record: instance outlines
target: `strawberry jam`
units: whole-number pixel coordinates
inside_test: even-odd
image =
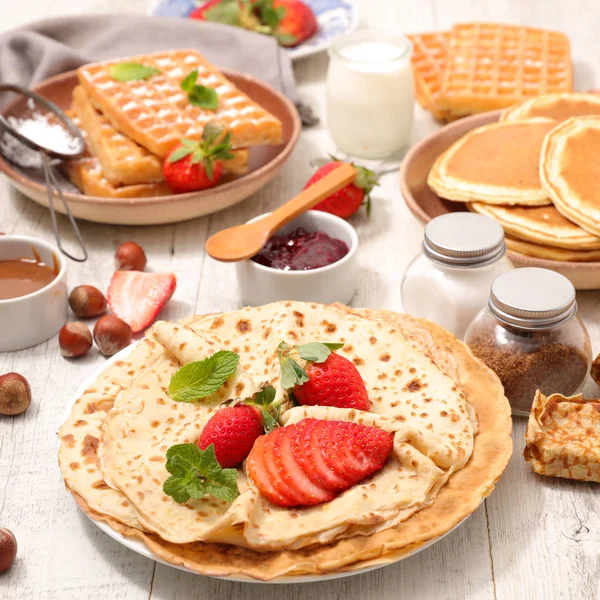
[[[253,257],[252,260],[267,267],[289,271],[308,270],[323,267],[336,262],[350,252],[347,244],[341,240],[332,237],[321,231],[309,232],[301,227],[288,234],[273,236],[262,249],[260,253]]]

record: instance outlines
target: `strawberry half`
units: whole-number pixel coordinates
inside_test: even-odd
[[[342,218],[346,219],[355,214],[360,208],[362,204],[366,205],[367,216],[369,216],[371,211],[371,201],[370,194],[372,190],[378,183],[374,172],[361,166],[354,165],[357,171],[357,174],[353,183],[349,184],[340,190],[330,195],[315,206],[313,210],[319,210],[333,214]],[[335,160],[322,166],[311,176],[304,189],[309,187],[337,168],[342,162]]]
[[[164,306],[173,294],[176,288],[176,276],[172,273],[152,273],[137,271],[116,271],[113,276],[109,285],[107,296],[109,307],[113,314],[129,324],[134,333],[140,332],[152,324]]]
[[[338,494],[359,483],[382,468],[392,449],[393,435],[378,428],[350,422],[305,419],[296,424],[281,428],[257,439],[247,459],[248,474],[262,494],[274,504],[285,507],[310,506],[334,499]],[[310,434],[315,431],[319,431],[317,437]],[[343,448],[343,454],[337,453]],[[331,467],[335,462],[335,470]]]
[[[370,411],[370,403],[364,382],[355,365],[349,360],[333,351],[344,344],[332,344],[310,343],[291,348],[283,341],[279,347],[278,357],[280,362],[282,387],[292,391],[294,398],[299,404],[329,406],[340,408],[349,408],[366,411]],[[303,367],[301,361],[305,361]]]

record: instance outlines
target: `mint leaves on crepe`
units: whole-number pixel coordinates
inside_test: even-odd
[[[203,450],[193,443],[173,445],[168,450],[166,455],[167,459],[166,468],[171,475],[163,485],[163,492],[181,504],[187,502],[190,498],[199,499],[207,494],[227,502],[233,502],[239,495],[237,484],[238,471],[234,468],[223,469],[219,464],[215,456],[214,448],[212,444]]]
[[[226,350],[221,350],[203,360],[187,364],[180,369],[172,376],[168,390],[169,395],[174,401],[189,402],[194,402],[211,395],[218,391],[225,382],[237,369],[239,362],[239,354]]]
[[[281,342],[279,346],[278,355],[281,367],[281,384],[284,389],[290,389],[297,385],[301,385],[309,380],[309,378],[304,368],[297,360],[296,356],[304,361],[314,363],[321,363],[326,361],[332,351],[342,348],[344,343],[327,343],[313,342],[293,347],[289,346],[286,342]]]

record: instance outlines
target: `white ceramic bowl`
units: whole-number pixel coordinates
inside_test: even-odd
[[[354,228],[343,219],[325,212],[313,210],[303,214],[279,230],[276,235],[288,233],[300,226],[308,231],[321,231],[346,243],[349,248],[348,254],[338,261],[324,267],[302,271],[285,271],[264,266],[251,260],[242,261],[236,264],[241,296],[245,305],[257,306],[280,300],[315,302],[329,304],[337,301],[345,304],[349,303],[357,288],[359,279],[359,269],[357,253],[358,245],[358,237]],[[266,216],[267,213],[250,220],[252,222]]]
[[[43,288],[27,295],[12,299],[0,300],[0,352],[20,350],[39,344],[56,335],[67,320],[68,314],[68,293],[66,279],[66,260],[55,246],[36,238],[25,236],[6,235],[0,237],[0,260],[6,260],[22,258],[34,258],[33,248],[37,251],[43,263],[52,266],[56,257],[59,267],[59,272],[55,279]]]

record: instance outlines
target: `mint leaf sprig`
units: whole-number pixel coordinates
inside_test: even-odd
[[[163,483],[163,492],[182,505],[191,498],[200,499],[207,494],[229,503],[234,501],[239,495],[237,484],[238,471],[234,468],[223,469],[219,464],[216,458],[213,445],[208,446],[205,450],[201,450],[195,443],[172,445],[167,451],[166,456],[167,460],[166,469],[172,475]]]
[[[191,164],[203,163],[208,178],[212,180],[214,162],[218,160],[232,160],[235,156],[231,151],[231,132],[229,131],[223,136],[223,128],[214,121],[210,121],[205,126],[203,132],[201,141],[182,139],[180,141],[181,146],[173,151],[166,160],[171,164],[191,155]]]
[[[187,364],[180,369],[172,376],[168,390],[169,395],[174,401],[189,402],[195,402],[213,394],[218,391],[225,382],[237,369],[239,362],[239,355],[226,349],[215,353],[206,359]]]
[[[313,342],[297,346],[290,346],[285,342],[280,342],[278,349],[278,358],[280,363],[281,383],[282,387],[287,390],[304,383],[308,381],[309,377],[304,368],[307,363],[324,363],[332,352],[343,347],[344,343],[327,343]],[[297,360],[297,357],[305,361],[304,365]]]
[[[135,80],[144,80],[161,73],[161,71],[157,68],[148,66],[133,62],[122,62],[124,63],[113,64],[109,69],[111,77],[115,80],[125,82]]]
[[[215,89],[202,85],[196,84],[198,76],[198,71],[197,69],[190,72],[180,83],[181,89],[187,93],[189,102],[195,106],[209,110],[217,110],[219,103],[218,95]]]

